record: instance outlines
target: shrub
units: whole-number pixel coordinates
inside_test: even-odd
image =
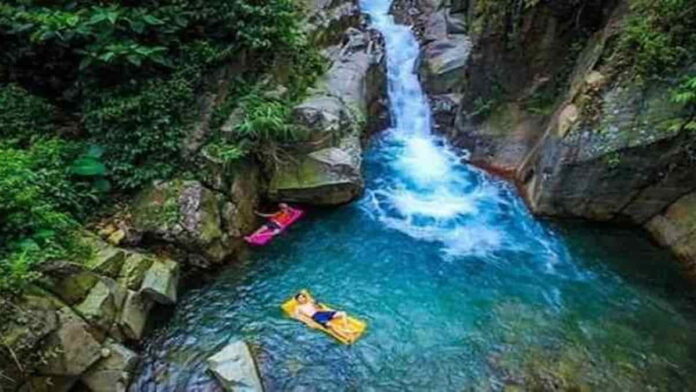
[[[696,41],[693,37],[696,26],[696,9],[690,0],[630,0],[631,13],[627,18],[619,42],[619,52],[627,66],[631,67],[636,75],[649,77],[671,73],[693,61],[696,50]]]
[[[30,94],[20,87],[14,84],[11,84],[0,89],[0,139],[7,143],[26,146],[32,141],[36,139],[50,134],[53,127],[52,120],[54,113],[54,108],[44,100]]]
[[[99,198],[99,193],[84,176],[77,176],[71,172],[74,170],[73,162],[84,152],[84,145],[55,139],[39,140],[26,150],[0,144],[0,214],[3,218],[0,222],[0,275],[4,277],[0,282],[0,291],[8,287],[3,287],[34,276],[29,267],[45,260],[73,255],[79,247],[72,236],[79,219],[87,215]]]

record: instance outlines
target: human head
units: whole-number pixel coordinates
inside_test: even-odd
[[[296,301],[301,304],[304,304],[308,302],[308,300],[307,296],[303,293],[297,293],[295,297]]]
[[[289,208],[288,204],[284,203],[279,203],[279,207],[282,209],[286,209]]]

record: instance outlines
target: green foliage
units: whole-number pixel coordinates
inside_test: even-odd
[[[0,283],[0,292],[12,283],[34,275],[29,270],[29,266],[51,258],[66,257],[76,249],[72,233],[76,228],[77,219],[86,215],[98,199],[97,191],[88,183],[74,178],[71,173],[71,163],[83,149],[81,145],[55,139],[39,140],[26,150],[0,145],[0,214],[3,218],[0,222],[0,273],[3,277]]]
[[[291,106],[280,100],[274,99],[262,98],[256,95],[252,95],[245,98],[242,104],[245,115],[243,121],[236,126],[235,130],[240,138],[255,141],[268,141],[291,142],[300,140],[304,135],[301,129],[300,129],[293,124],[290,117],[291,113]]]
[[[143,185],[154,179],[169,177],[175,170],[179,159],[182,138],[189,120],[196,108],[194,83],[186,77],[188,73],[182,72],[174,75],[167,80],[150,80],[140,85],[125,85],[107,92],[101,90],[89,91],[88,95],[92,98],[85,101],[84,110],[84,118],[86,129],[94,143],[104,147],[104,159],[108,164],[110,175],[117,186],[122,189],[134,189]]]
[[[691,75],[693,76],[685,77],[678,87],[673,91],[672,98],[673,102],[686,105],[696,105],[696,75]]]
[[[180,65],[182,50],[191,42],[202,39],[213,41],[230,55],[242,51],[267,51],[285,46],[293,48],[301,36],[297,24],[296,9],[291,0],[260,1],[256,0],[152,0],[140,2],[116,1],[106,4],[99,1],[74,2],[65,0],[52,2],[30,1],[7,1],[0,6],[0,27],[10,50],[3,57],[13,65],[32,64],[66,71],[63,77],[74,78],[126,79],[137,73]],[[26,76],[32,70],[15,68],[14,72]],[[106,75],[105,70],[118,73]],[[86,71],[78,73],[74,70]]]
[[[651,76],[662,75],[678,69],[686,64],[693,62],[696,51],[696,40],[694,40],[694,31],[696,31],[696,8],[690,0],[631,0],[631,13],[627,18],[619,43],[619,53],[623,58],[625,63],[631,67],[638,76]]]
[[[239,75],[227,100],[215,109],[213,129],[217,129],[232,110],[241,106],[245,115],[232,140],[213,137],[218,141],[206,147],[212,155],[230,163],[270,141],[294,141],[300,136],[289,126],[291,109],[323,69],[324,62],[316,49],[311,48],[299,26],[300,16],[293,0],[217,0],[73,1],[11,0],[0,3],[0,41],[4,42],[0,58],[0,243],[0,291],[14,291],[37,278],[33,266],[48,259],[76,257],[80,250],[73,233],[113,188],[119,192],[135,190],[154,179],[166,178],[188,168],[182,153],[183,141],[199,113],[199,96],[210,85],[212,72],[234,62],[236,69],[254,68]],[[271,73],[289,90],[282,99],[260,98],[258,76]],[[165,215],[173,220],[175,211],[169,207]],[[278,72],[277,64],[284,64],[284,72]]]
[[[53,126],[52,122],[52,118],[54,111],[53,107],[42,99],[35,96],[31,95],[19,86],[12,84],[0,89],[0,139],[7,143],[22,145],[26,145],[35,139],[49,134]]]
[[[678,119],[672,127],[669,128],[672,130],[687,130],[692,132],[696,132],[696,75],[692,75],[683,78],[681,83],[672,91],[672,101],[685,106],[685,111],[687,114],[684,118]]]

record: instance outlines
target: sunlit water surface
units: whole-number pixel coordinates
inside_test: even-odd
[[[266,389],[272,391],[407,391],[500,391],[507,385],[541,386],[546,388],[578,386],[595,390],[696,390],[696,309],[692,308],[693,294],[679,277],[670,256],[652,246],[641,232],[585,226],[551,224],[534,219],[510,186],[460,162],[461,152],[453,151],[442,141],[430,134],[430,113],[416,76],[411,72],[419,48],[408,27],[395,25],[387,14],[388,0],[366,0],[362,8],[372,16],[373,25],[384,33],[387,47],[393,126],[374,139],[366,156],[367,189],[365,196],[356,203],[329,211],[315,211],[268,247],[256,250],[250,260],[227,268],[212,283],[185,293],[171,320],[156,330],[146,344],[145,355],[131,391],[205,391],[218,389],[204,361],[230,340],[243,338],[252,344]],[[283,316],[278,305],[300,288],[309,288],[322,300],[345,309],[370,323],[368,333],[350,348]]]

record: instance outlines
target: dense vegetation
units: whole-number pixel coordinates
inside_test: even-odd
[[[236,107],[255,100],[232,139],[209,138],[226,159],[235,159],[256,148],[256,144],[279,138],[283,140],[297,136],[287,126],[290,105],[301,96],[321,68],[321,61],[301,32],[299,11],[292,0],[222,0],[70,1],[15,0],[0,3],[0,41],[4,42],[0,58],[0,253],[0,290],[16,290],[36,276],[31,266],[49,258],[73,257],[83,251],[74,239],[74,229],[113,194],[128,194],[155,179],[166,178],[186,168],[183,139],[196,119],[201,93],[207,88],[215,71],[233,63],[236,68],[227,98],[216,109],[213,126],[221,126],[225,117]],[[290,91],[282,97],[261,98],[258,89],[262,75],[276,69],[286,70],[282,81]]]
[[[677,120],[674,128],[696,130],[696,38],[696,7],[691,0],[630,0],[631,11],[622,29],[617,52],[619,68],[628,70],[628,76],[636,80],[655,79],[666,80],[675,79],[672,97],[673,102],[685,105],[687,114],[685,118]]]

